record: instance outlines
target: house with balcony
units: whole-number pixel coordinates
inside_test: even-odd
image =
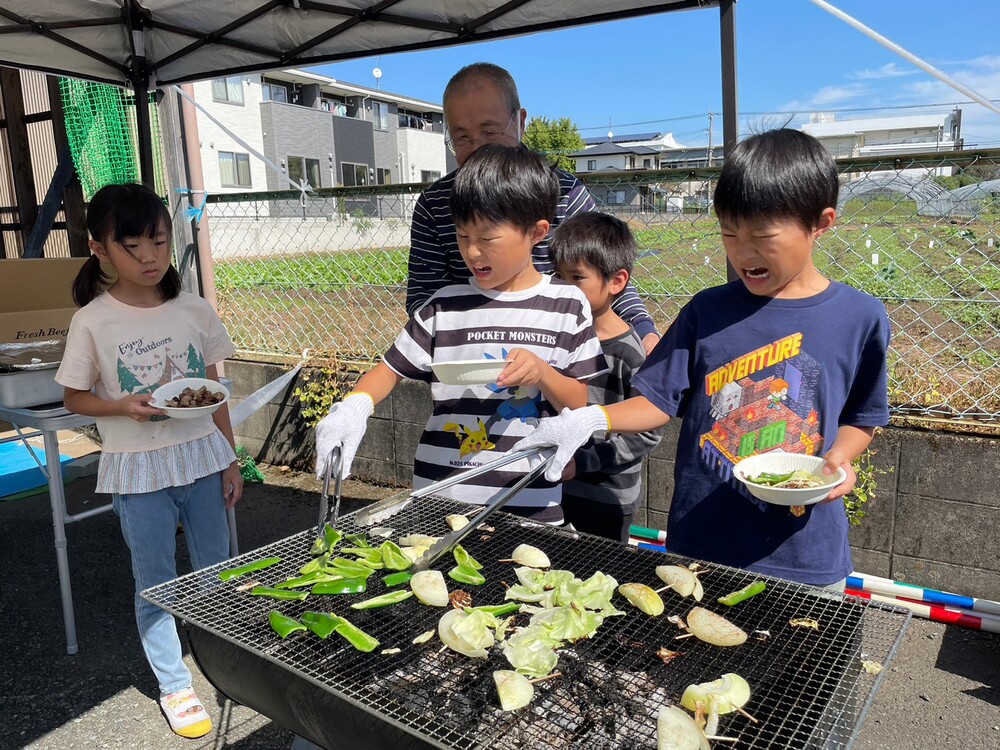
[[[195,99],[232,132],[231,136],[199,111],[198,122],[205,185],[208,192],[244,192],[289,189],[306,180],[312,188],[369,186],[431,181],[443,175],[447,167],[442,105],[346,82],[302,70],[285,70],[259,74],[245,74],[195,83]],[[273,167],[254,156],[247,146],[267,157]]]

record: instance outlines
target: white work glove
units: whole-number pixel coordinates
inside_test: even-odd
[[[609,422],[606,411],[601,406],[593,405],[574,410],[564,408],[558,416],[540,420],[538,427],[530,434],[512,446],[511,452],[549,446],[556,447],[555,455],[544,476],[549,482],[559,482],[566,466],[579,448],[589,441],[596,432],[605,433],[609,428]]]
[[[316,476],[321,479],[325,478],[331,451],[338,446],[342,447],[343,477],[348,477],[358,447],[366,431],[367,421],[374,410],[374,402],[371,396],[363,392],[351,392],[343,400],[332,407],[330,413],[317,424],[315,430],[315,439],[317,456],[316,467]]]

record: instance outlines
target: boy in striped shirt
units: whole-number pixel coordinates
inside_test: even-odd
[[[532,247],[546,237],[559,195],[559,183],[554,171],[541,157],[527,150],[498,145],[484,145],[471,156],[457,175],[450,199],[460,252],[472,275],[469,281],[439,290],[415,312],[381,363],[360,378],[355,389],[316,426],[317,473],[323,476],[331,449],[341,444],[346,475],[375,406],[404,378],[430,382],[434,409],[422,434],[415,456],[413,486],[417,489],[502,456],[542,418],[587,404],[587,381],[607,370],[586,298],[581,291],[538,272],[532,261]],[[541,522],[562,523],[561,485],[540,478],[511,498],[506,509]],[[441,495],[476,504],[484,504],[531,468],[525,460],[441,491]],[[494,384],[456,386],[438,382],[431,363],[503,359],[508,363]]]
[[[628,284],[637,254],[636,242],[627,224],[606,213],[585,213],[571,217],[558,228],[551,243],[550,253],[557,277],[583,291],[591,307],[595,330],[610,370],[588,381],[588,403],[603,405],[617,403],[633,396],[632,377],[646,358],[643,344],[634,328],[612,310],[612,303]],[[653,450],[660,441],[662,430],[631,434],[612,434],[592,439],[578,450],[563,472],[563,508],[566,519],[577,530],[627,542],[631,523],[640,504],[642,458]]]

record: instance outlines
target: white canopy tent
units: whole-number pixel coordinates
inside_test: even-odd
[[[176,83],[279,68],[300,67],[367,56],[469,43],[658,13],[719,6],[723,68],[724,138],[727,148],[736,142],[735,0],[461,0],[211,0],[207,2],[171,0],[0,0],[0,64],[131,87],[136,94],[141,166],[144,180],[153,174],[148,114],[142,105],[149,89]]]

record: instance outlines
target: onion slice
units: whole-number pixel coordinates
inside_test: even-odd
[[[551,564],[549,559],[543,551],[537,548],[527,544],[520,544],[514,550],[511,556],[512,560],[520,565],[532,568],[548,568]]]
[[[523,675],[511,670],[495,670],[493,675],[502,709],[506,711],[514,711],[527,705],[533,699],[534,688],[530,681]]]
[[[651,616],[658,616],[664,612],[664,604],[658,593],[647,585],[639,583],[626,583],[618,587],[618,592],[632,604],[645,613]]]
[[[664,706],[659,709],[657,720],[657,750],[710,750],[709,744],[704,734],[691,717],[681,709],[675,706]]]
[[[711,644],[723,647],[739,646],[747,640],[747,633],[725,618],[701,607],[694,607],[688,615],[687,620],[689,631],[701,640]]]
[[[670,565],[656,566],[655,573],[665,583],[669,585],[674,591],[684,597],[691,596],[696,589],[697,578],[691,570],[680,566]]]
[[[449,605],[449,594],[443,574],[437,570],[425,570],[414,574],[409,583],[411,589],[419,601],[428,606],[444,607]]]

